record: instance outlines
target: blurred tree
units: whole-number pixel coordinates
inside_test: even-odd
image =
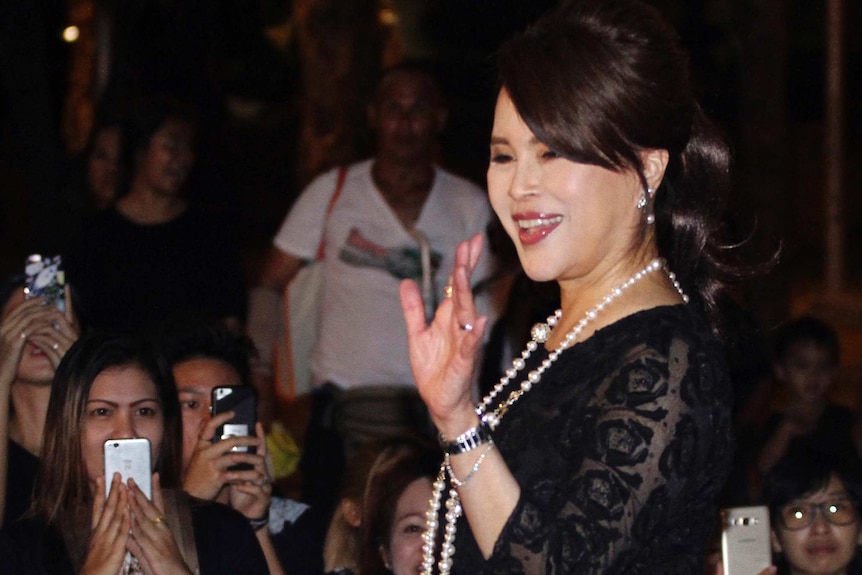
[[[369,152],[368,146],[366,110],[381,63],[383,31],[379,21],[379,5],[377,0],[295,0],[293,10],[301,72],[300,114],[301,124],[298,165],[299,181],[301,187],[324,169],[358,160]]]

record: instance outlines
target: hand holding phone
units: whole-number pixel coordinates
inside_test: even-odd
[[[66,308],[65,293],[65,276],[62,264],[62,257],[58,255],[51,257],[47,257],[40,254],[31,254],[25,262],[25,273],[26,277],[24,289],[26,298],[42,297],[47,304],[55,305],[61,312],[65,312]]]
[[[249,386],[227,386],[213,388],[211,400],[211,411],[213,416],[231,411],[235,414],[230,420],[217,428],[213,438],[214,443],[234,436],[255,436],[255,426],[257,419],[257,399],[255,389]],[[253,446],[236,446],[230,451],[255,453],[257,449]],[[230,468],[230,470],[242,470],[252,468],[247,464],[239,464]]]
[[[132,438],[130,439],[110,439],[104,442],[104,471],[106,490],[106,498],[110,493],[114,472],[119,472],[123,483],[127,483],[131,477],[148,499],[152,499],[152,473],[150,440],[143,438]]]

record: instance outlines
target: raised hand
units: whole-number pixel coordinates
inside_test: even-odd
[[[258,464],[260,457],[254,454],[230,451],[233,447],[246,446],[253,446],[261,450],[264,443],[262,433],[258,431],[259,437],[233,437],[214,443],[211,440],[217,428],[234,417],[235,413],[230,411],[215,416],[203,427],[186,470],[183,482],[183,489],[192,496],[213,501],[226,484],[259,479],[256,471],[232,471],[228,468],[240,463],[246,463],[254,467]]]
[[[127,539],[127,549],[137,558],[145,572],[150,575],[191,575],[191,571],[185,563],[168,525],[164,521],[164,507],[158,472],[154,473],[152,482],[153,500],[149,500],[130,477],[129,482],[129,499],[132,522],[132,536]]]
[[[113,475],[109,497],[105,500],[105,482],[103,477],[97,478],[93,505],[91,538],[83,566],[79,575],[117,575],[122,565],[127,548],[131,523],[128,489],[121,481],[119,472]]]
[[[70,286],[65,286],[66,294],[66,312],[61,312],[53,305],[43,306],[45,318],[49,321],[50,328],[43,326],[38,329],[34,329],[30,334],[28,340],[40,349],[48,358],[55,371],[62,358],[71,346],[78,338],[80,334],[80,327],[74,314],[70,292]]]
[[[253,469],[235,472],[234,475],[240,475],[241,479],[231,481],[228,487],[230,496],[229,500],[230,506],[240,512],[248,519],[257,519],[266,515],[270,505],[272,492],[271,480],[266,465],[266,444],[262,424],[258,422],[256,426],[257,437],[259,441],[256,454],[247,454],[248,458],[253,459]]]
[[[40,349],[49,360],[54,370],[66,352],[79,335],[79,329],[72,310],[67,286],[67,298],[68,306],[65,315],[52,305],[45,305],[43,298],[24,300],[9,311],[0,323],[0,386],[7,385],[15,379],[19,362],[28,342]]]
[[[478,234],[466,242],[462,242],[457,248],[455,264],[451,277],[451,291],[438,308],[431,324],[427,326],[419,287],[411,280],[403,280],[400,291],[401,303],[407,327],[411,363],[418,390],[429,409],[430,415],[441,432],[458,434],[474,424],[476,418],[471,401],[470,388],[478,351],[486,328],[487,318],[477,316],[470,284],[470,277],[480,257],[482,248],[482,235]]]

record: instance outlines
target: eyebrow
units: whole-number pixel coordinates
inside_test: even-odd
[[[187,386],[183,386],[178,388],[177,393],[190,393],[200,395],[208,395],[202,386],[196,385],[191,385]]]
[[[158,404],[162,404],[157,398],[142,398],[131,403],[130,405],[135,406],[144,403],[153,402]],[[107,404],[116,407],[120,405],[119,403],[103,399],[95,398],[93,399],[88,399],[87,404],[95,402]]]
[[[490,145],[509,145],[509,142],[507,138],[500,136],[496,136],[492,135],[490,138]],[[536,137],[532,136],[528,142],[529,145],[538,145],[543,143]]]

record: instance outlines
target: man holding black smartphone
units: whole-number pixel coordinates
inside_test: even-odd
[[[250,390],[250,358],[254,348],[249,340],[217,324],[186,325],[170,331],[164,338],[164,347],[176,381],[183,420],[183,489],[192,496],[224,503],[241,512],[253,526],[272,573],[315,574],[322,572],[323,524],[306,505],[274,495],[266,459],[266,444],[261,423],[252,421],[237,422],[237,414],[255,412],[249,408],[249,399],[254,399],[254,393],[242,393],[246,389]],[[219,398],[232,396],[244,400],[224,412],[214,408]],[[250,425],[254,435],[235,435],[238,425]]]

